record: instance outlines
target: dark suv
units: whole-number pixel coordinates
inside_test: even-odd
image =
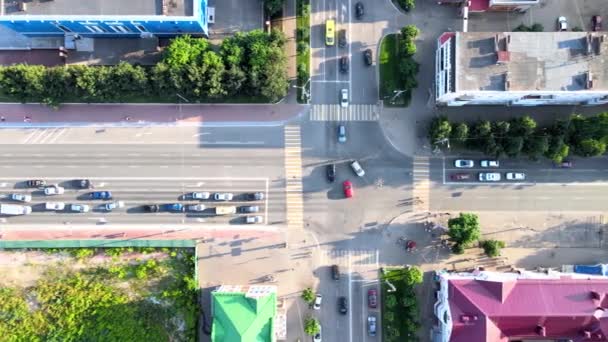
[[[344,315],[347,314],[348,310],[348,306],[346,297],[339,297],[338,300],[338,304],[339,312]]]
[[[349,69],[349,64],[348,57],[344,56],[340,58],[340,71],[343,73],[347,73]]]
[[[370,66],[373,64],[373,60],[372,51],[371,49],[366,49],[364,52],[364,61],[366,65]]]
[[[144,205],[144,210],[147,212],[158,212],[160,208],[159,207],[159,206],[155,204],[150,204],[152,205]]]
[[[346,30],[340,30],[338,36],[338,43],[339,47],[344,47],[347,45]]]
[[[336,173],[336,168],[335,164],[329,164],[328,166],[327,164],[326,170],[327,178],[329,182],[333,182],[335,181]]]
[[[364,7],[362,3],[361,2],[357,2],[355,5],[355,14],[357,19],[362,19],[362,18],[364,14]]]
[[[335,280],[339,280],[340,278],[340,274],[338,265],[333,265],[331,266],[332,278]]]
[[[38,188],[36,187],[41,187],[46,185],[46,181],[42,180],[28,180],[27,182],[27,186],[29,187]]]

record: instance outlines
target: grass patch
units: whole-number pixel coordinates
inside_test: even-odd
[[[297,51],[296,63],[297,69],[297,87],[303,87],[306,83],[306,93],[310,95],[310,83],[307,82],[310,76],[310,16],[311,6],[309,0],[297,0]],[[303,98],[303,88],[297,88],[297,99],[299,103],[307,103],[307,100]]]
[[[411,342],[418,341],[417,332],[420,327],[418,302],[414,289],[416,284],[422,283],[422,272],[417,268],[413,267],[386,269],[382,275],[381,291],[383,300],[381,301],[382,319],[382,337],[385,342],[393,342],[406,341]],[[394,285],[394,289],[390,284]]]
[[[380,48],[380,54],[378,60],[380,67],[380,98],[384,101],[384,106],[391,107],[404,107],[408,105],[411,97],[411,91],[404,92],[397,96],[394,92],[400,90],[399,83],[399,39],[400,35],[396,34],[388,34],[382,41]]]

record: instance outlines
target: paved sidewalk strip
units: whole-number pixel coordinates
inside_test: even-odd
[[[302,186],[302,169],[301,146],[301,133],[300,126],[296,125],[289,125],[284,128],[285,146],[286,197],[287,213],[287,225],[288,229],[303,229],[303,209]]]
[[[413,212],[425,212],[429,211],[430,191],[430,158],[418,156],[414,158],[413,165]]]
[[[312,121],[378,121],[379,117],[379,109],[377,105],[369,104],[357,104],[349,105],[349,107],[343,108],[337,104],[317,104],[311,106],[310,119]]]

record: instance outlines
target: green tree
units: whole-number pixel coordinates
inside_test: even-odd
[[[411,58],[404,57],[400,59],[398,66],[399,70],[399,78],[401,86],[405,89],[412,89],[416,88],[418,84],[416,78],[417,73],[418,75],[420,65],[416,61]]]
[[[415,7],[415,0],[398,0],[398,2],[400,6],[403,10],[408,11],[413,10]]]
[[[510,127],[509,131],[512,135],[517,136],[524,137],[524,138],[534,133],[537,126],[537,124],[530,116],[526,116],[515,118],[510,120]]]
[[[310,304],[315,300],[315,295],[314,291],[310,288],[305,288],[307,289],[304,289],[301,295],[302,299],[306,302]]]
[[[606,143],[593,139],[585,139],[578,144],[575,149],[575,152],[580,155],[585,157],[589,157],[598,156],[604,154],[606,150]]]
[[[120,62],[119,64],[108,69],[108,78],[107,76],[105,87],[111,89],[111,98],[121,100],[133,94],[147,95],[148,87],[148,78],[144,69],[139,66],[134,66],[126,62]]]
[[[464,143],[467,141],[468,136],[469,132],[469,128],[467,124],[465,123],[453,123],[451,129],[450,138],[453,142]]]
[[[198,61],[204,53],[209,49],[209,45],[206,39],[200,38],[194,38],[188,35],[184,35],[174,38],[165,50],[165,55],[163,59],[164,63],[171,67],[181,67]]]
[[[283,6],[284,0],[264,0],[264,6],[266,10],[268,15],[273,16],[281,11]]]
[[[460,213],[459,217],[452,218],[448,220],[448,235],[453,242],[464,247],[468,246],[479,239],[480,235],[480,228],[477,215],[469,213]]]
[[[421,270],[419,268],[411,266],[406,268],[405,273],[404,280],[407,285],[411,286],[422,283],[423,279],[423,274]]]
[[[30,102],[41,101],[43,97],[43,78],[45,74],[45,67],[40,65],[33,65],[18,64],[0,68],[0,87],[3,93],[16,98],[23,103]]]
[[[481,242],[481,246],[484,250],[484,252],[487,256],[492,257],[496,257],[500,255],[500,250],[505,247],[505,243],[503,241],[495,240],[486,240]]]
[[[438,117],[434,117],[430,123],[429,132],[429,138],[432,145],[439,144],[443,139],[449,139],[451,133],[452,127],[446,116],[442,116]]]
[[[43,97],[42,102],[52,107],[56,107],[61,103],[65,101],[69,96],[73,96],[72,92],[70,91],[74,86],[73,78],[66,67],[54,67],[50,68],[46,68],[42,81],[43,91],[42,89]]]
[[[552,136],[549,140],[548,148],[544,155],[556,163],[562,163],[563,159],[567,157],[569,153],[569,145],[565,144],[564,140],[562,136]]]
[[[401,34],[404,39],[408,40],[412,40],[416,39],[419,35],[420,34],[420,30],[414,25],[405,25],[400,31]]]
[[[318,333],[320,332],[320,325],[317,319],[311,316],[310,316],[305,319],[304,324],[304,329],[305,333],[311,336],[313,336]]]
[[[514,158],[519,156],[521,152],[524,145],[524,138],[519,136],[509,136],[502,140],[502,142],[504,151],[507,156]]]
[[[391,323],[393,322],[395,317],[394,318],[394,313],[391,311],[389,311],[384,314],[383,319],[384,320],[389,323]]]
[[[469,148],[479,150],[483,150],[486,143],[488,139],[491,135],[492,129],[491,123],[486,120],[481,120],[474,123],[470,132],[469,137],[470,138],[467,142]]]
[[[530,27],[530,31],[533,32],[543,32],[544,30],[544,28],[542,24],[538,23],[535,23]]]
[[[492,123],[492,133],[500,137],[505,137],[508,135],[510,128],[510,123],[505,121],[500,121]]]
[[[385,304],[387,308],[394,308],[397,304],[397,299],[394,294],[393,296],[392,294],[386,297]]]
[[[181,74],[179,77],[179,81],[175,82],[174,77],[178,75],[178,70],[172,68],[164,62],[159,62],[151,69],[149,77],[152,85],[152,89],[157,96],[165,97],[168,96],[174,97],[178,90],[175,84],[181,84]]]
[[[225,69],[222,59],[219,55],[212,51],[206,51],[202,57],[202,64],[204,67],[204,76],[205,80],[202,87],[204,96],[211,98],[218,98],[226,94],[223,83],[224,79]]]
[[[103,98],[103,88],[105,80],[105,70],[98,69],[97,67],[90,67],[82,65],[75,65],[70,67],[68,69],[75,84],[74,95],[88,102],[96,102]]]
[[[537,135],[528,137],[524,142],[523,151],[530,159],[535,160],[546,153],[549,147],[549,136],[542,134],[544,135]]]

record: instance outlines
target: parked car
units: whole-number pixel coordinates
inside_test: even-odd
[[[90,193],[90,198],[95,200],[99,199],[104,200],[108,200],[112,199],[112,193],[109,191],[95,191]]]
[[[81,189],[87,189],[91,187],[91,183],[90,180],[86,179],[76,179],[78,180],[74,180],[74,186]]]
[[[459,160],[455,160],[454,165],[457,168],[473,168],[474,166],[474,161],[472,160],[467,160],[457,159]]]
[[[17,193],[13,193],[8,195],[8,198],[13,201],[22,202],[31,202],[32,197],[31,196],[31,195]]]
[[[125,205],[123,201],[118,201],[114,202],[106,203],[103,208],[107,211],[111,211],[118,208],[123,208]]]
[[[341,89],[340,96],[340,103],[341,107],[345,108],[348,107],[349,102],[348,89]]]
[[[313,342],[322,342],[322,329],[320,323],[319,325],[319,329],[318,333],[313,336]]]
[[[206,208],[206,206],[202,204],[196,204],[192,205],[187,205],[186,208],[187,211],[196,212],[201,212],[205,210]]]
[[[45,209],[48,210],[60,211],[65,209],[65,203],[61,202],[46,202],[45,205]]]
[[[340,72],[344,73],[348,73],[349,69],[349,61],[347,56],[342,56],[339,61],[340,68]]]
[[[145,211],[150,212],[158,212],[160,210],[159,205],[153,204],[149,205],[144,205],[143,207]]]
[[[595,31],[601,31],[602,29],[602,17],[599,15],[594,15],[592,18],[592,30]]]
[[[525,173],[517,172],[509,172],[507,173],[506,174],[506,179],[509,180],[525,180]]]
[[[242,213],[255,213],[259,212],[259,206],[242,206],[238,208],[238,211]]]
[[[357,19],[362,19],[362,18],[364,15],[364,6],[361,2],[357,2],[355,5],[355,15]]]
[[[500,181],[501,179],[501,174],[499,173],[486,172],[483,172],[479,173],[479,181],[486,182],[491,182]]]
[[[260,201],[264,199],[264,193],[262,192],[255,192],[253,193],[248,193],[246,196],[247,200],[252,201]]]
[[[340,274],[338,265],[332,265],[331,267],[332,279],[337,280],[341,279],[340,278]]]
[[[560,163],[554,165],[558,166],[556,167],[565,168],[572,168],[573,166],[573,162],[566,160],[565,160]]]
[[[339,47],[344,47],[347,45],[347,41],[346,30],[343,29],[339,31],[338,36],[338,43]]]
[[[214,200],[219,201],[229,201],[233,199],[233,194],[231,193],[214,193]]]
[[[362,177],[365,175],[365,171],[362,168],[358,161],[354,161],[350,164],[353,171],[358,175],[356,176]]]
[[[84,213],[89,212],[90,208],[88,205],[82,204],[70,204],[68,207],[69,211],[80,213]]]
[[[329,182],[333,182],[335,181],[336,173],[336,168],[335,164],[330,164],[326,166],[326,175]]]
[[[26,183],[28,187],[33,188],[38,188],[46,185],[46,181],[37,179],[35,180],[28,180]]]
[[[59,195],[64,193],[65,191],[66,190],[62,187],[56,184],[52,185],[51,185],[44,188],[44,194],[47,196]]]
[[[245,221],[248,224],[254,224],[263,223],[263,217],[261,216],[246,216]]]
[[[184,208],[182,204],[180,203],[168,203],[170,204],[165,204],[163,205],[163,209],[169,212],[183,212],[184,210]]]
[[[450,177],[453,180],[459,181],[463,180],[467,180],[470,179],[470,174],[462,173],[458,173],[454,174],[451,174]]]
[[[480,166],[484,168],[498,168],[499,166],[499,161],[497,160],[481,160],[480,162]]]
[[[338,298],[338,304],[339,312],[344,315],[347,314],[348,310],[348,303],[346,297],[341,296],[341,297]]]
[[[321,308],[322,300],[322,295],[317,293],[314,302],[313,307],[315,310],[319,310]]]
[[[337,134],[338,136],[338,142],[343,143],[345,143],[347,140],[346,134],[346,130],[344,125],[339,125]]]
[[[563,16],[559,16],[557,20],[557,27],[558,31],[567,31],[567,21],[566,17]]]
[[[352,187],[352,183],[348,180],[347,180],[343,182],[343,191],[346,198],[349,198],[353,197],[354,191]]]
[[[367,317],[368,335],[371,336],[376,336],[377,325],[376,324],[376,317],[372,315],[371,315]]]
[[[368,304],[369,308],[377,308],[377,290],[374,288],[368,290]]]
[[[365,49],[363,53],[364,57],[364,61],[366,65],[371,66],[373,63],[373,59],[372,50],[370,49]]]
[[[192,192],[190,195],[190,197],[194,200],[206,200],[210,198],[210,193],[208,192]]]

